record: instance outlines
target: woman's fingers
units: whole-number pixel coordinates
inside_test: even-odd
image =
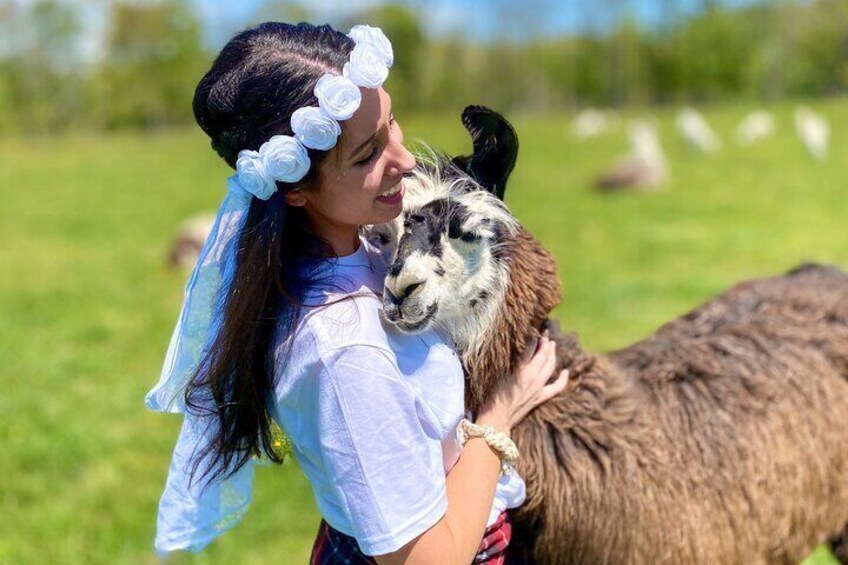
[[[553,373],[556,365],[556,346],[555,342],[549,341],[544,341],[539,351],[534,358],[531,363],[526,366],[525,371],[527,371],[527,378],[531,380],[538,389],[547,382]]]
[[[542,398],[541,403],[552,398],[564,391],[569,381],[570,371],[564,368],[553,382],[543,387],[541,394]]]
[[[539,346],[541,345],[541,339],[534,337],[527,341],[525,352],[524,352],[521,363],[525,364],[529,363],[537,351]]]
[[[537,369],[539,365],[543,362],[543,356],[546,346],[549,342],[545,335],[537,339],[535,338],[530,342],[534,342],[535,346],[531,348],[529,343],[526,351],[525,352],[525,358],[522,363],[523,369]]]
[[[548,341],[546,345],[547,349],[546,353],[545,362],[540,371],[540,376],[542,379],[543,383],[547,383],[556,368],[556,343],[552,341]]]
[[[516,399],[515,408],[512,413],[511,422],[512,426],[516,425],[530,411],[540,404],[562,392],[566,387],[568,380],[568,370],[563,371],[555,375],[557,363],[556,350],[556,342],[550,339],[546,331],[536,340],[531,340],[525,353],[517,373],[517,378],[511,386],[515,387],[513,393],[510,397]]]
[[[521,365],[527,365],[542,348],[544,344],[550,342],[549,332],[546,328],[542,333],[540,337],[532,337],[527,341],[521,361]]]

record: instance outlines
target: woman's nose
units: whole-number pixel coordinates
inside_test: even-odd
[[[412,154],[403,144],[398,142],[396,143],[390,173],[400,176],[410,171],[415,167],[416,163],[415,157]]]
[[[400,144],[401,150],[401,157],[399,160],[399,168],[402,173],[406,173],[410,171],[415,167],[416,163],[415,157],[412,154],[403,144]]]

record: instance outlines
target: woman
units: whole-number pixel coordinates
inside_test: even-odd
[[[564,388],[565,374],[548,384],[554,365],[554,345],[543,337],[518,372],[475,417],[477,425],[461,423],[469,438],[463,447],[456,433],[463,415],[463,376],[458,358],[438,334],[405,335],[381,321],[380,298],[385,264],[359,235],[361,225],[389,222],[403,211],[403,175],[416,166],[391,111],[391,99],[382,86],[393,60],[391,45],[379,29],[356,25],[347,36],[326,26],[267,23],[238,34],[225,47],[198,86],[194,101],[195,116],[216,150],[238,173],[229,179],[229,192],[188,287],[182,315],[173,337],[160,384],[147,396],[150,408],[186,412],[159,512],[157,550],[199,549],[240,518],[249,502],[253,457],[257,453],[279,462],[271,429],[275,420],[290,439],[294,456],[309,479],[323,520],[313,551],[313,563],[443,563],[502,562],[509,529],[506,510],[523,501],[523,481],[513,472],[500,477],[502,466],[513,458],[508,433],[529,411]]]

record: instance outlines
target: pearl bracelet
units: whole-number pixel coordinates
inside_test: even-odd
[[[498,453],[501,461],[501,465],[500,476],[508,475],[511,467],[519,456],[519,452],[515,444],[506,433],[496,431],[492,425],[481,425],[475,424],[466,419],[461,419],[458,430],[461,442],[464,445],[469,439],[476,438],[481,438],[493,449]]]

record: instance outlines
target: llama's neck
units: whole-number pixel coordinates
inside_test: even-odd
[[[456,291],[442,300],[440,304],[438,323],[440,328],[451,337],[457,349],[464,356],[470,356],[488,343],[488,335],[501,315],[501,310],[508,280],[508,269],[492,259],[491,255],[486,254],[480,266],[471,278],[458,282]]]
[[[560,299],[560,286],[555,263],[551,255],[523,228],[519,228],[512,236],[508,247],[503,250],[508,277],[499,290],[500,296],[492,296],[490,306],[494,309],[491,316],[486,316],[478,330],[469,334],[473,337],[467,342],[457,344],[462,353],[463,363],[467,374],[466,407],[475,413],[494,391],[497,382],[514,372],[529,341],[539,336],[545,321]]]

